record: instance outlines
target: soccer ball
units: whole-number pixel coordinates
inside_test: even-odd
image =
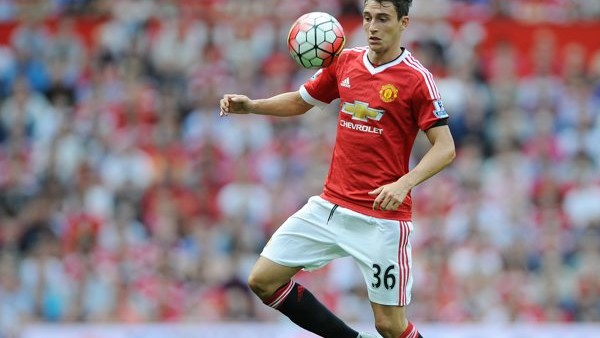
[[[346,40],[343,29],[335,17],[327,13],[321,12],[311,12],[303,15],[298,18],[291,27],[288,36],[288,47],[291,55],[298,64],[305,68],[321,68],[329,66],[342,51]]]

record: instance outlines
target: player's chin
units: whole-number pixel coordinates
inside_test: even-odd
[[[381,52],[384,49],[380,41],[369,41],[368,45],[370,50],[377,53]]]

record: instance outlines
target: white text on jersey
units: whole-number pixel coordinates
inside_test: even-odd
[[[359,131],[364,132],[382,135],[383,131],[383,129],[361,124],[350,122],[351,121],[340,120],[340,126],[346,128]]]

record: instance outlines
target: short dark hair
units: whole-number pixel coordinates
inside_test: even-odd
[[[408,15],[410,6],[412,5],[412,0],[364,0],[364,4],[365,4],[369,1],[374,1],[379,3],[388,2],[392,3],[396,10],[399,20],[403,17]]]

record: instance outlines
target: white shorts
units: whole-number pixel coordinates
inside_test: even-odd
[[[362,272],[368,290],[369,300],[377,304],[399,306],[410,304],[412,283],[411,265],[412,263],[410,239],[413,227],[411,222],[376,218],[358,213],[331,203],[317,196],[312,196],[302,208],[285,221],[273,235],[260,255],[276,263],[290,267],[301,267],[308,271],[321,268],[334,259],[349,256],[353,257]]]

